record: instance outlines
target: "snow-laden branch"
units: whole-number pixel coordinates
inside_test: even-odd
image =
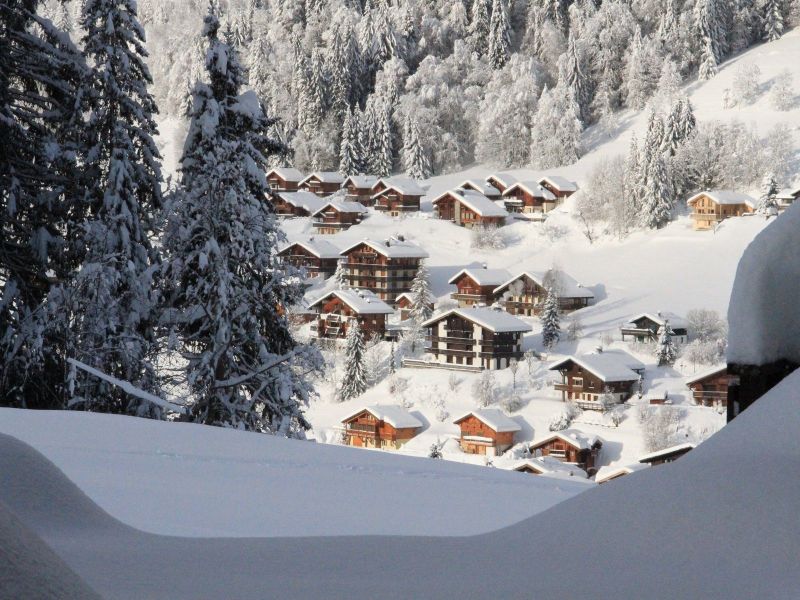
[[[168,410],[180,413],[186,413],[186,406],[172,403],[152,394],[140,389],[129,382],[121,380],[106,374],[78,360],[68,357],[67,361],[74,366],[119,388],[130,395],[154,404]]]
[[[245,374],[225,380],[215,382],[214,387],[219,388],[235,387],[264,372],[269,370],[293,357],[296,353],[296,351],[293,351],[277,357],[271,362],[261,365],[255,370]]]

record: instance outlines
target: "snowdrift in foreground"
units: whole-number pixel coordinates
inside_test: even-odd
[[[795,513],[800,492],[800,457],[796,441],[800,423],[795,390],[800,381],[798,371],[715,436],[674,464],[648,469],[585,492],[523,522],[489,534],[457,538],[372,536],[250,539],[173,538],[140,533],[109,518],[35,450],[9,437],[0,437],[0,498],[29,526],[37,531],[90,585],[109,598],[254,598],[267,596],[345,598],[354,595],[388,598],[568,597],[617,598],[790,598],[800,596],[800,572],[796,566],[800,548],[800,524]],[[277,512],[286,520],[309,518],[291,505],[264,505],[264,512]],[[508,507],[498,502],[497,512]]]

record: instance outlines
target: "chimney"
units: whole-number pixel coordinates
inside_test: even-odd
[[[388,237],[384,242],[387,247],[390,247],[391,240]]]

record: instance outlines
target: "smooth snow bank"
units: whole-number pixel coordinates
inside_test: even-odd
[[[101,508],[124,523],[151,533],[187,536],[291,536],[367,534],[464,536],[495,530],[531,516],[588,488],[586,482],[555,481],[508,471],[376,451],[280,439],[270,436],[181,423],[167,423],[134,418],[66,411],[34,411],[0,408],[0,433],[8,433],[40,450]]]
[[[800,292],[800,207],[795,205],[788,208],[782,215],[756,236],[745,251],[739,263],[728,313],[730,327],[728,353],[728,361],[732,363],[763,365],[783,358],[800,364],[800,319],[798,315],[797,303]]]

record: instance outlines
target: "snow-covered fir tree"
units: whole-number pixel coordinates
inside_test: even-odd
[[[301,437],[308,426],[301,409],[313,391],[304,374],[320,367],[318,352],[293,340],[284,310],[301,299],[303,291],[278,264],[274,252],[283,238],[267,197],[266,156],[282,148],[265,134],[272,122],[253,91],[242,92],[243,72],[234,49],[219,37],[219,21],[213,4],[204,20],[203,34],[207,40],[206,69],[209,83],[196,83],[191,121],[181,161],[181,183],[170,203],[165,248],[168,256],[165,283],[176,349],[186,362],[185,379],[192,396],[191,415],[196,422]]]
[[[761,192],[759,196],[756,208],[756,213],[765,216],[777,214],[777,202],[776,198],[778,193],[778,186],[773,172],[767,172],[764,177],[761,184]]]
[[[559,301],[557,293],[553,286],[548,286],[546,292],[546,297],[540,317],[542,325],[542,345],[549,351],[557,344],[560,338],[560,330]]]
[[[347,331],[344,361],[344,373],[338,395],[339,400],[343,402],[358,397],[367,390],[367,384],[365,360],[365,344],[359,323],[354,318],[347,323]]]
[[[404,169],[407,175],[413,179],[420,180],[424,180],[432,176],[432,171],[431,165],[427,153],[423,147],[420,138],[419,128],[413,116],[409,115],[406,118],[404,132],[404,142],[402,153]]]
[[[579,108],[569,88],[562,81],[550,91],[545,87],[540,98],[537,112],[531,135],[531,162],[538,168],[550,168],[575,162],[582,154],[581,136],[582,126],[579,116]]]
[[[370,172],[379,177],[391,175],[393,162],[393,148],[391,114],[388,102],[379,98],[373,98],[371,115],[370,144],[370,152],[368,157]]]
[[[364,168],[360,136],[360,129],[357,120],[358,116],[348,107],[346,111],[345,116],[339,155],[339,172],[345,176],[356,175],[364,172]]]
[[[657,346],[657,353],[656,357],[658,366],[673,365],[677,357],[677,350],[674,343],[673,338],[674,333],[670,327],[668,321],[660,328]]]
[[[637,138],[633,133],[631,140],[628,153],[625,164],[624,175],[624,200],[625,206],[623,224],[624,222],[623,230],[627,231],[636,225],[642,210],[642,202],[644,173],[642,159]]]
[[[764,39],[768,41],[774,41],[778,39],[783,35],[784,29],[784,23],[783,8],[784,2],[780,0],[765,0],[762,7],[763,18]]]
[[[333,280],[336,284],[339,289],[343,289],[347,287],[347,282],[344,264],[345,264],[343,260],[339,260],[337,263],[336,269],[332,277]]]
[[[468,37],[470,48],[480,56],[485,55],[488,51],[489,46],[490,26],[489,8],[487,0],[473,0],[471,7],[471,18],[468,30]]]
[[[582,124],[588,124],[591,115],[592,89],[588,63],[582,43],[576,39],[576,35],[570,34],[566,51],[562,57],[560,66],[561,78],[569,89],[571,95],[578,107],[578,113]]]
[[[511,28],[509,23],[506,4],[504,0],[493,0],[491,17],[490,21],[489,42],[488,54],[491,65],[496,69],[502,68],[508,61],[511,51]]]
[[[699,58],[699,78],[705,80],[712,78],[717,73],[717,68],[724,56],[724,48],[726,32],[724,28],[724,15],[720,0],[695,0],[693,16],[701,51]]]
[[[787,68],[777,76],[770,90],[769,100],[771,105],[775,110],[784,111],[790,110],[794,105],[795,101],[794,88],[794,82],[792,73]]]
[[[660,228],[670,221],[672,206],[672,192],[664,148],[665,133],[663,119],[651,108],[648,123],[648,130],[641,156],[641,174],[642,180],[640,218],[642,226],[649,228]]]
[[[410,309],[410,315],[416,322],[421,323],[425,321],[431,317],[433,312],[432,308],[434,297],[431,288],[429,271],[424,264],[421,263],[411,285],[411,291],[412,303]]]

